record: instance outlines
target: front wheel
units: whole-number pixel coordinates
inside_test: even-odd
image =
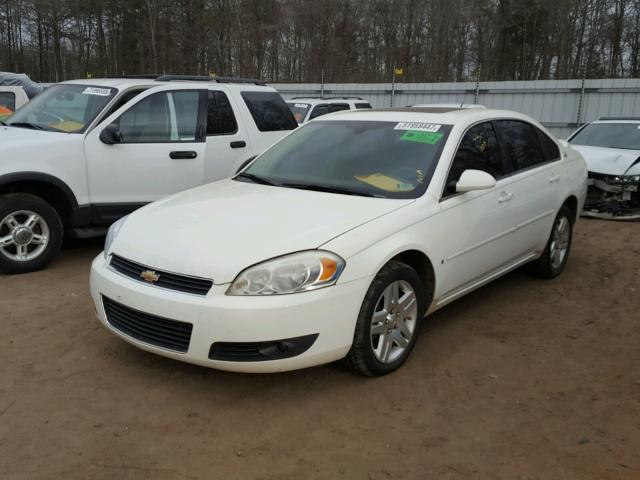
[[[573,215],[570,209],[566,206],[562,206],[555,219],[550,236],[545,249],[541,257],[529,264],[529,271],[536,276],[549,279],[557,276],[563,271],[568,260],[572,242],[573,222]]]
[[[343,363],[356,372],[370,376],[377,376],[389,373],[400,367],[408,357],[415,344],[425,307],[424,288],[416,271],[404,263],[392,261],[383,268],[374,279],[364,299],[355,328],[353,344]]]
[[[63,228],[59,215],[53,207],[39,197],[28,194],[8,194],[0,197],[0,272],[13,274],[31,272],[44,268],[57,254],[62,244]]]

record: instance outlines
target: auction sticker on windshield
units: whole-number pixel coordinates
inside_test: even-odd
[[[88,87],[81,93],[88,95],[108,96],[111,94],[111,90],[107,88],[89,87]]]
[[[409,130],[404,133],[400,138],[400,140],[405,141],[409,141],[428,144],[434,145],[439,142],[443,135],[442,133],[431,132],[417,131]]]
[[[434,124],[418,122],[400,122],[393,128],[396,130],[408,130],[428,132],[437,132],[441,128],[441,124]]]

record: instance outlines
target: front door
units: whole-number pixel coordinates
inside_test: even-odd
[[[438,290],[439,294],[438,303],[446,303],[510,261],[513,257],[512,240],[513,227],[511,193],[506,185],[510,169],[501,153],[495,130],[490,121],[472,126],[463,137],[450,167],[440,204],[441,212],[437,217],[438,224],[429,235],[441,235],[438,244],[442,245],[441,251],[436,252],[442,273]],[[457,193],[454,185],[466,169],[483,170],[497,179],[496,187],[488,190]]]
[[[205,106],[206,90],[163,86],[150,89],[112,115],[90,132],[85,138],[85,153],[90,201],[94,207],[94,223],[107,223],[144,204],[203,183],[206,147],[205,134],[206,111]],[[107,144],[100,140],[100,133],[110,124],[116,125],[121,135],[121,141],[114,144]]]

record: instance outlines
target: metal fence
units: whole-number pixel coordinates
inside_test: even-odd
[[[477,103],[493,108],[520,111],[535,118],[546,126],[558,137],[565,138],[580,125],[603,116],[640,116],[640,79],[612,79],[582,80],[578,80],[439,83],[317,84],[271,84],[287,99],[297,96],[358,96],[367,100],[375,107],[404,106],[422,103]]]

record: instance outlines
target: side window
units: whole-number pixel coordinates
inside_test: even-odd
[[[12,92],[0,92],[0,115],[7,115],[13,113],[15,110],[15,94]]]
[[[237,123],[232,106],[225,92],[209,90],[208,93],[207,118],[207,135],[227,135],[236,133],[238,129]]]
[[[263,132],[271,131],[294,130],[298,125],[292,113],[282,97],[277,92],[261,91],[246,91],[241,94],[251,114],[258,129]]]
[[[548,162],[558,160],[562,157],[561,156],[560,151],[556,143],[546,134],[537,128],[534,127],[538,136],[544,155],[546,161]]]
[[[333,103],[329,105],[329,113],[331,113],[345,110],[349,110],[350,108],[349,104],[343,103],[345,104],[339,103]]]
[[[139,89],[134,89],[124,92],[119,99],[116,100],[116,101],[107,112],[102,115],[100,122],[102,121],[112,114],[121,107],[141,93],[145,91],[147,87]]]
[[[370,104],[365,102],[366,103],[355,103],[355,108],[358,109],[371,109],[372,107]]]
[[[329,105],[325,104],[317,104],[313,109],[310,115],[310,120],[329,113]]]
[[[470,169],[485,171],[498,179],[506,174],[503,164],[502,158],[494,128],[490,122],[486,122],[473,126],[464,134],[451,166],[447,180],[445,194],[451,194],[455,193],[455,184],[465,170]]]
[[[545,162],[545,158],[540,147],[540,143],[534,127],[526,122],[513,120],[501,120],[496,122],[503,138],[506,152],[516,170],[522,170]]]
[[[198,118],[199,98],[200,93],[196,90],[181,90],[170,92],[159,92],[145,98],[124,112],[115,122],[119,127],[124,143],[156,143],[179,142],[196,142]]]

